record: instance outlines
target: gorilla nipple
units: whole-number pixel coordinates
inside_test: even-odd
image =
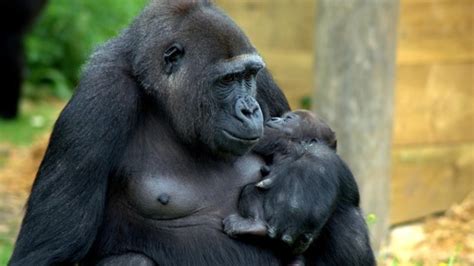
[[[164,193],[162,194],[158,197],[158,201],[163,205],[167,205],[169,203],[170,197],[168,194]]]

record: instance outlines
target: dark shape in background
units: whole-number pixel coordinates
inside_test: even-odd
[[[16,0],[14,1],[2,1],[0,5],[0,69],[2,84],[0,91],[0,118],[11,119],[17,117],[23,74],[24,59],[23,56],[23,38],[26,31],[32,24],[46,2],[46,0]]]

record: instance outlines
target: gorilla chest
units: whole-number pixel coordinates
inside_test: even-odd
[[[260,169],[264,162],[259,157],[252,155],[246,155],[233,162],[219,163],[209,163],[197,162],[192,159],[188,160],[173,160],[169,158],[150,160],[143,164],[138,171],[132,171],[127,178],[126,193],[128,201],[135,210],[143,217],[155,220],[187,220],[199,217],[201,223],[203,215],[220,223],[220,219],[236,211],[238,197],[243,186],[261,180]]]

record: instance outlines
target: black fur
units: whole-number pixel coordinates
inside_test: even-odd
[[[18,112],[18,107],[21,91],[21,85],[23,77],[23,37],[26,31],[47,1],[45,0],[16,0],[14,1],[2,1],[0,4],[0,73],[2,73],[2,87],[0,90],[0,118],[10,119],[16,117]]]
[[[250,184],[244,187],[239,199],[239,211],[241,216],[234,214],[224,219],[224,230],[231,235],[260,235],[267,230],[270,237],[280,239],[292,248],[295,255],[303,255],[308,265],[375,265],[374,255],[371,249],[367,229],[359,205],[359,194],[357,185],[351,171],[336,153],[336,138],[334,133],[321,119],[306,110],[286,113],[282,118],[274,118],[267,123],[264,137],[253,151],[267,158],[271,165],[269,174],[257,186]],[[304,260],[299,257],[294,257],[300,264]],[[296,216],[300,219],[289,219]]]
[[[33,185],[10,265],[71,265],[82,261],[82,264],[96,263],[103,257],[134,252],[147,255],[155,261],[171,260],[170,264],[181,265],[210,262],[238,262],[247,265],[277,261],[270,248],[232,240],[222,233],[213,239],[208,236],[181,235],[182,245],[173,241],[166,229],[150,228],[149,221],[136,215],[127,220],[121,220],[131,214],[126,210],[114,209],[114,195],[119,195],[118,203],[125,193],[116,191],[125,188],[131,176],[121,170],[124,164],[138,165],[140,161],[135,158],[123,158],[128,146],[131,150],[130,140],[138,134],[148,134],[149,130],[141,130],[140,126],[148,123],[157,126],[159,132],[152,136],[151,141],[165,139],[172,145],[183,147],[186,158],[206,154],[205,158],[222,161],[222,165],[230,164],[233,156],[239,156],[252,147],[252,143],[231,141],[220,137],[222,143],[216,143],[216,126],[226,126],[242,135],[259,136],[258,126],[263,128],[262,113],[277,115],[289,109],[287,101],[266,70],[259,72],[255,86],[255,76],[261,64],[257,58],[243,58],[216,68],[203,69],[222,60],[244,54],[254,54],[255,50],[237,26],[229,19],[206,1],[169,1],[152,2],[126,31],[97,50],[88,64],[75,94],[61,114],[54,128],[48,148]],[[186,50],[183,59],[179,62],[171,58],[162,61],[164,52],[176,41],[182,42]],[[219,101],[220,86],[240,86],[242,79],[246,79],[245,87],[236,87]],[[252,99],[257,93],[262,112]],[[232,115],[231,119],[217,118],[224,115]],[[111,238],[117,238],[122,242],[109,242]],[[236,75],[230,79],[223,77],[229,74]],[[215,77],[222,78],[222,82],[213,81]],[[219,250],[209,245],[218,243]],[[183,22],[188,24],[187,29],[182,29]],[[171,68],[164,64],[174,64]]]
[[[264,118],[281,115],[289,110],[287,101],[266,70],[255,49],[237,26],[207,1],[177,0],[156,0],[151,3],[128,29],[96,51],[86,68],[77,90],[57,121],[46,153],[35,180],[10,265],[129,265],[136,263],[167,265],[275,265],[286,261],[287,256],[275,242],[263,237],[245,240],[231,239],[221,229],[222,219],[234,211],[240,189],[259,178],[260,158],[248,152],[262,135]],[[301,217],[275,216],[272,222],[293,224]],[[331,178],[324,187],[317,185],[309,192],[330,188],[336,190],[340,184]],[[327,197],[320,208],[333,208],[333,203]],[[159,197],[167,195],[166,205]],[[303,216],[299,223],[308,222]],[[312,199],[312,195],[300,195]],[[313,208],[307,204],[302,208]]]

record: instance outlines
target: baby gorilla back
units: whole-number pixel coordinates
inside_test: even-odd
[[[261,233],[262,223],[266,226],[268,235],[272,238],[279,239],[292,248],[293,255],[302,255],[310,265],[375,265],[375,260],[370,245],[367,229],[359,205],[359,191],[353,175],[345,163],[336,153],[336,139],[335,134],[328,125],[313,113],[306,111],[297,111],[287,113],[281,117],[271,119],[266,125],[264,138],[258,144],[254,151],[265,158],[270,165],[271,170],[269,175],[255,186],[251,184],[244,188],[239,199],[239,215],[229,216],[225,223],[226,232],[232,235]],[[304,224],[292,224],[290,217],[300,217],[295,220],[308,221]],[[295,256],[296,260],[300,261],[301,256]]]
[[[375,265],[375,260],[370,245],[367,228],[361,211],[359,207],[359,191],[353,175],[347,166],[334,150],[322,143],[307,143],[295,148],[295,150],[305,150],[301,155],[288,154],[273,162],[271,173],[269,177],[272,187],[263,197],[263,210],[265,214],[270,213],[275,217],[284,216],[309,216],[307,220],[312,221],[302,226],[273,222],[271,217],[265,216],[268,222],[269,235],[282,240],[289,245],[293,245],[295,254],[303,254],[310,265],[317,261],[316,265]],[[312,206],[312,213],[303,212],[302,204]],[[294,234],[302,236],[298,239],[293,239]],[[307,193],[307,189],[312,189],[315,193]]]

